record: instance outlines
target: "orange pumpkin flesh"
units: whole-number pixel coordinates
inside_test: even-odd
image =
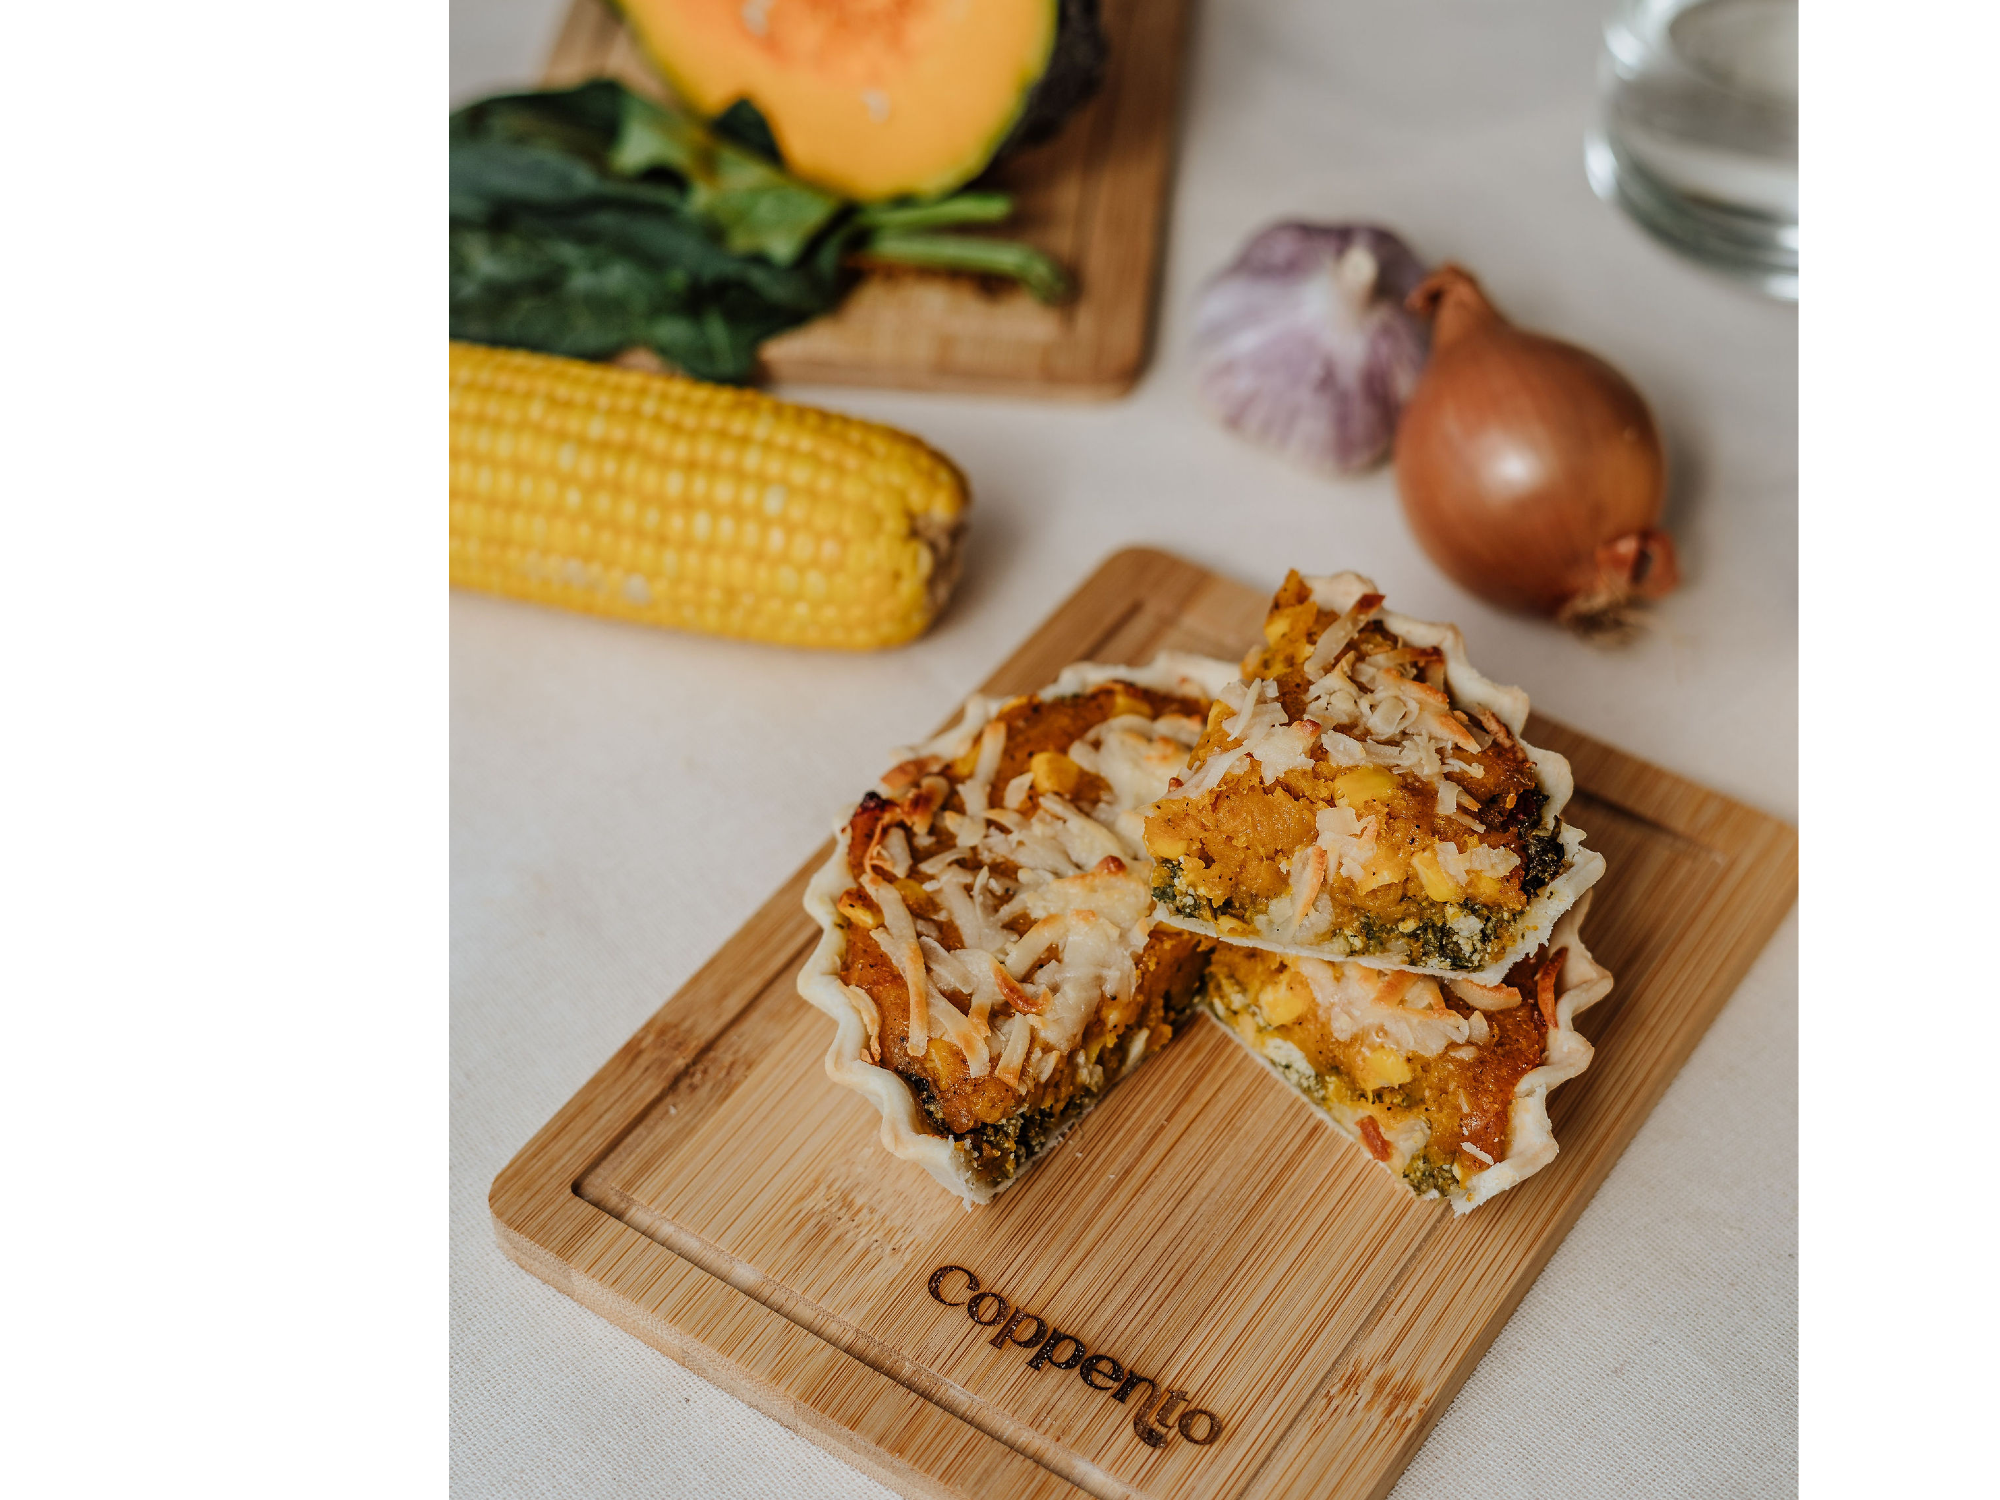
[[[945,193],[978,175],[1007,136],[1049,65],[1058,30],[1059,0],[620,0],[632,27],[684,103],[711,118],[739,99],[751,100],[768,122],[789,169],[797,175],[859,201]]]

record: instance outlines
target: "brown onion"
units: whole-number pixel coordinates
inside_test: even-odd
[[[1433,320],[1431,360],[1401,418],[1395,442],[1395,465],[1404,511],[1417,540],[1436,565],[1465,589],[1501,607],[1548,615],[1589,633],[1621,627],[1634,600],[1659,598],[1677,586],[1678,568],[1671,538],[1657,528],[1665,496],[1665,457],[1657,427],[1639,392],[1609,364],[1576,346],[1515,328],[1494,309],[1471,274],[1447,264],[1427,278],[1407,299],[1410,309]]]

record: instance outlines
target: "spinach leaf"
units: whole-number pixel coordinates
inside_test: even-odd
[[[462,109],[451,121],[450,325],[452,337],[600,359],[639,343],[698,378],[741,383],[752,378],[761,342],[832,309],[852,279],[842,264],[845,236],[830,228],[845,206],[736,148],[719,147],[701,128],[604,79],[571,90],[504,96]]]
[[[635,177],[653,168],[666,168],[688,181],[688,209],[719,231],[726,247],[736,254],[761,254],[779,265],[791,265],[818,233],[847,207],[844,200],[793,178],[760,157],[719,138],[684,115],[666,109],[636,94],[625,96],[621,128],[607,159],[612,172]]]
[[[1013,211],[1006,195],[974,192],[936,201],[856,206],[786,174],[762,117],[746,103],[733,107],[714,128],[602,78],[572,89],[496,96],[454,113],[450,131],[450,332],[456,338],[601,360],[638,343],[697,378],[738,383],[753,378],[761,342],[832,310],[854,281],[849,256],[1011,277],[1047,301],[1067,294],[1062,270],[1042,252],[1006,240],[936,233],[949,225],[997,223]]]
[[[783,166],[782,153],[765,116],[748,98],[739,98],[710,122],[711,129],[720,137],[741,146],[775,166]]]

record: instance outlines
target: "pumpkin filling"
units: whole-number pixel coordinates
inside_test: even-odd
[[[1443,649],[1410,644],[1377,618],[1383,597],[1363,592],[1340,608],[1325,608],[1295,571],[1276,595],[1264,626],[1264,644],[1245,658],[1242,677],[1213,704],[1184,778],[1147,818],[1145,840],[1156,866],[1154,895],[1173,916],[1210,925],[1219,936],[1269,940],[1338,957],[1364,955],[1425,968],[1465,972],[1486,968],[1506,952],[1533,897],[1563,870],[1567,854],[1528,750],[1490,709],[1467,710],[1452,694]]]
[[[1224,945],[1211,958],[1200,994],[1201,1004],[1416,1193],[1462,1198],[1473,1178],[1510,1155],[1513,1103],[1519,1082],[1545,1061],[1554,980],[1562,958],[1544,950],[1514,966],[1505,986],[1486,986]]]
[[[954,761],[932,756],[900,764],[858,806],[846,827],[849,887],[835,904],[848,932],[838,978],[869,1001],[871,1059],[905,1079],[936,1132],[952,1137],[976,1179],[991,1186],[1008,1180],[1103,1093],[1171,1038],[1186,1016],[1211,942],[1197,935],[1154,925],[1139,811],[1162,792],[1200,730],[1203,703],[1115,682],[1071,698],[1019,698],[1004,706]]]

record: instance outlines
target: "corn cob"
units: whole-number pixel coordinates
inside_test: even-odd
[[[890,428],[779,401],[756,392],[543,355],[453,342],[450,349],[450,579],[456,585],[646,623],[774,643],[866,650],[911,640],[928,626],[954,585],[969,493],[959,470],[919,440]]]

